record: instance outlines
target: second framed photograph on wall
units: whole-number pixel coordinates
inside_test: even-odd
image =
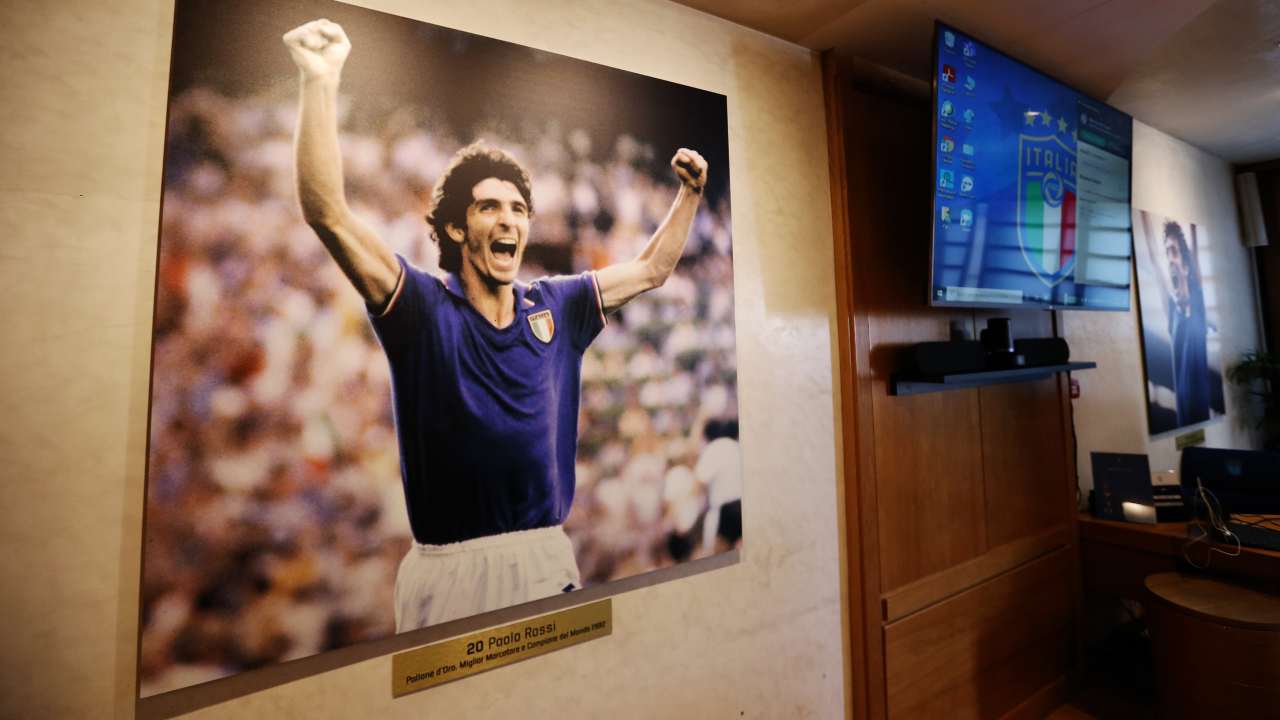
[[[1152,436],[1196,424],[1225,414],[1216,286],[1207,248],[1209,240],[1202,225],[1135,208],[1133,220],[1138,289],[1146,379],[1149,431]]]
[[[328,0],[177,0],[159,238],[140,632],[139,693],[146,697],[372,639],[436,625],[732,551],[743,541],[727,109],[723,95]]]

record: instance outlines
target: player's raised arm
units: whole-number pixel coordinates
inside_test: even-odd
[[[683,253],[708,175],[708,164],[697,151],[682,148],[672,157],[671,166],[681,182],[681,186],[666,217],[638,257],[632,260],[611,265],[597,272],[599,287],[606,311],[619,307],[640,293],[661,286],[671,274]]]
[[[299,198],[304,217],[360,294],[371,307],[382,307],[394,291],[401,270],[393,252],[351,212],[345,200],[342,162],[337,129],[337,98],[342,68],[351,46],[342,28],[336,23],[321,19],[304,24],[285,34],[282,38],[299,70],[300,86],[300,104],[296,143],[296,169]]]
[[[1162,246],[1158,248],[1149,216],[1147,212],[1140,212],[1142,232],[1149,258],[1162,292],[1166,300],[1171,299],[1175,297],[1168,275],[1166,258]]]

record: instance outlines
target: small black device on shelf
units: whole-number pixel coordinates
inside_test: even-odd
[[[987,356],[987,369],[1010,369],[1027,365],[1025,358],[1016,352],[1009,318],[998,317],[988,319],[986,328],[980,332],[981,341],[985,348]]]

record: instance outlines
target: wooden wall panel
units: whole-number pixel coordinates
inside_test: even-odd
[[[1065,475],[1068,457],[1067,437],[1070,429],[1063,427],[1057,378],[1047,378],[1039,381],[980,388],[987,547],[992,548],[1043,532],[1046,528],[1069,525],[1073,509],[1074,492]]]
[[[882,590],[887,591],[980,554],[984,543],[979,406],[975,390],[905,397],[888,397],[888,376],[900,365],[902,350],[913,343],[948,339],[953,323],[972,333],[972,312],[930,309],[926,306],[929,253],[928,143],[930,117],[915,100],[889,98],[852,90],[845,105],[849,217],[855,304],[866,317],[869,368],[874,378],[872,394],[873,409],[876,505]]]
[[[841,496],[844,503],[845,578],[848,615],[847,637],[850,649],[847,660],[851,713],[854,718],[884,717],[882,636],[876,623],[879,607],[878,545],[872,537],[864,537],[865,519],[872,517],[862,509],[875,506],[872,483],[861,483],[860,478],[874,475],[874,466],[866,449],[872,444],[870,409],[858,399],[869,395],[870,373],[856,373],[858,356],[865,362],[865,344],[857,341],[866,331],[865,323],[855,319],[849,237],[844,109],[841,89],[844,83],[833,51],[822,55],[824,100],[831,186],[837,316],[845,320],[836,324],[839,373],[844,380],[839,385],[842,472],[844,479]]]
[[[878,512],[881,564],[882,592],[887,592],[975,557],[985,549],[984,508],[979,427],[981,423],[976,391],[966,391],[892,398],[878,391],[875,398],[875,420],[878,438],[884,439],[876,445]]]
[[[968,561],[928,576],[882,596],[882,616],[885,623],[893,622],[969,589],[1003,573],[1025,564],[1039,557],[1071,545],[1076,537],[1073,526],[1065,525],[1041,534],[1028,537],[998,546]]]
[[[1070,662],[1073,605],[1069,550],[1063,549],[995,578],[975,588],[885,627],[888,718],[945,717],[951,719],[1000,717],[1043,688],[1057,681],[1066,671]]]
[[[844,300],[839,304],[843,386],[854,394],[842,411],[846,457],[849,576],[862,600],[850,619],[863,625],[849,636],[861,641],[867,669],[851,685],[867,687],[868,697],[853,702],[868,717],[993,717],[1012,712],[1027,715],[1064,692],[1066,670],[1073,655],[1077,591],[1074,536],[1074,456],[1070,444],[1070,406],[1062,379],[902,397],[888,395],[890,377],[904,366],[904,353],[915,343],[964,337],[975,339],[990,316],[1012,317],[1015,337],[1054,336],[1054,315],[1041,311],[982,311],[929,307],[931,119],[928,86],[852,60],[840,66],[856,80],[835,82],[835,63],[825,57],[829,119],[838,121],[843,135],[829,145],[844,167],[845,187],[833,179],[837,236],[846,242],[835,275]]]

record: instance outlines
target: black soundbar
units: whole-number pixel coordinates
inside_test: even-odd
[[[978,372],[986,369],[986,352],[982,343],[975,341],[952,341],[948,342],[929,342],[916,344],[911,349],[911,363],[913,374],[923,377],[938,377],[955,373]]]
[[[990,353],[982,341],[925,342],[914,345],[910,350],[910,374],[919,377],[939,377],[953,374],[1020,367],[1059,365],[1068,362],[1070,353],[1068,344],[1062,338],[1027,338],[1013,341],[1014,351],[1012,355],[1005,353]]]

